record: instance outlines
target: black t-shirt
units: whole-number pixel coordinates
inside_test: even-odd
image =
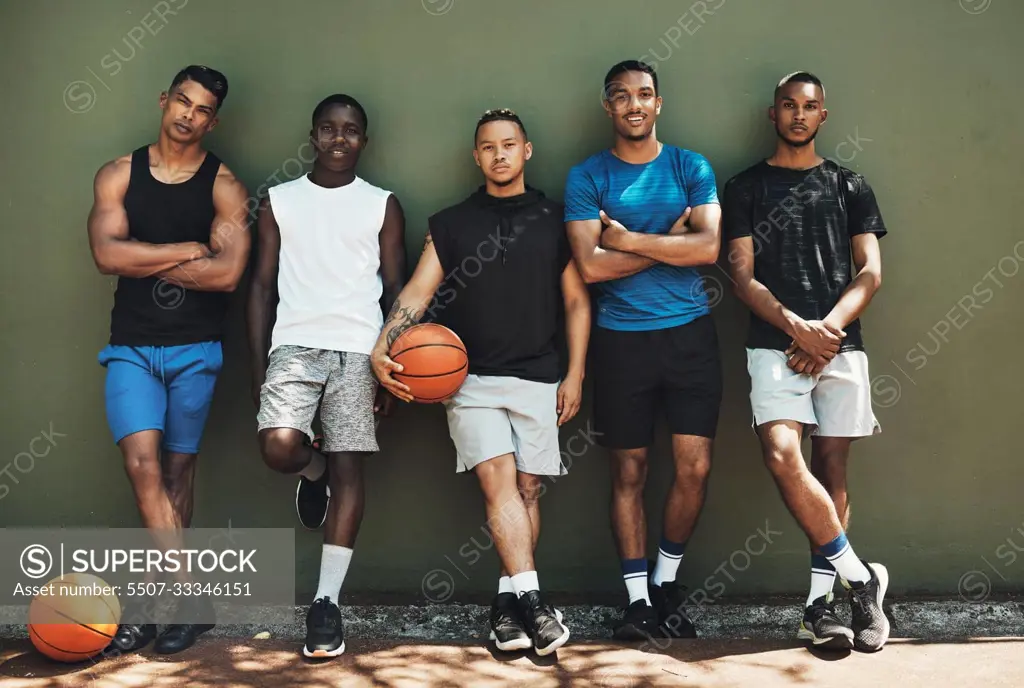
[[[731,178],[725,186],[723,196],[723,233],[727,241],[751,235],[754,246],[754,278],[763,285],[787,308],[806,320],[820,320],[827,316],[853,278],[851,237],[870,231],[880,238],[887,233],[872,189],[862,176],[832,161],[827,160],[808,171],[773,167],[764,160]],[[746,347],[786,350],[792,342],[789,336],[752,313]],[[841,351],[864,350],[859,320],[846,326]]]
[[[559,381],[561,374],[558,346],[558,335],[562,314],[561,276],[571,257],[561,204],[546,198],[541,191],[528,187],[524,194],[509,198],[491,197],[482,186],[463,202],[438,212],[429,219],[429,230],[445,276],[423,320],[443,324],[458,334],[467,347],[470,374],[506,376],[547,383]]]

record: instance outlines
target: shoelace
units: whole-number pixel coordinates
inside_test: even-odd
[[[836,620],[837,616],[833,604],[826,602],[815,602],[811,607],[811,616],[814,621],[818,621],[827,616],[831,617]]]
[[[316,616],[317,626],[321,628],[328,628],[333,629],[337,627],[337,616],[331,613],[331,604],[327,598],[320,598],[314,602],[314,613]]]

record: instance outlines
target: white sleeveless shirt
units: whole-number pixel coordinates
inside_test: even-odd
[[[281,241],[279,259],[278,288],[280,299],[272,335],[271,351],[282,345],[296,345],[304,347],[366,354],[370,353],[382,329],[380,259],[379,238],[390,192],[370,184],[358,176],[348,185],[336,188],[319,187],[304,176],[269,189],[270,203],[280,231]]]

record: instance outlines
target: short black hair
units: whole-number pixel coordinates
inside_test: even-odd
[[[518,125],[523,135],[524,140],[529,141],[528,136],[524,125],[520,118],[512,109],[505,108],[487,110],[482,114],[477,123],[474,134],[474,145],[476,142],[478,133],[480,128],[485,124],[495,121],[508,121],[513,122]]]
[[[777,99],[782,88],[791,83],[810,83],[818,87],[822,90],[823,99],[825,94],[825,89],[820,79],[812,73],[805,71],[799,71],[790,74],[782,78],[776,86],[773,97],[773,101]]]
[[[173,90],[177,86],[188,80],[197,82],[207,90],[215,95],[217,99],[217,108],[220,108],[228,93],[228,80],[224,74],[214,69],[201,65],[191,65],[179,71],[173,79],[169,90]]]
[[[315,108],[312,115],[312,123],[315,127],[316,122],[326,109],[333,105],[349,106],[356,110],[362,118],[364,129],[364,136],[368,130],[368,117],[364,108],[355,98],[346,94],[337,93],[324,98]]]
[[[621,74],[628,71],[636,71],[646,73],[651,75],[656,96],[658,92],[658,77],[654,67],[644,62],[636,60],[627,60],[618,63],[611,68],[607,73],[604,80],[604,91],[605,97],[607,100],[609,86],[615,82],[617,77]]]

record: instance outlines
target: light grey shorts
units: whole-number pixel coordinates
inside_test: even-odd
[[[755,427],[771,421],[790,420],[814,427],[811,434],[826,437],[862,437],[880,433],[880,426],[872,411],[871,387],[867,355],[862,351],[841,352],[817,375],[800,374],[789,369],[785,352],[771,349],[747,349],[748,369],[751,379],[751,401]]]
[[[544,383],[503,376],[481,376],[469,374],[457,394],[445,401],[450,434],[457,452],[456,473],[465,472],[488,460],[507,454],[514,454],[517,471],[537,475],[565,475],[567,471],[560,457],[557,399],[558,383]]]
[[[306,348],[301,346],[283,345],[271,351],[265,382],[262,387],[258,423],[259,429],[285,427],[300,430],[313,440],[312,423],[319,404],[324,437],[322,450],[326,452],[378,452],[373,406],[378,383],[373,375],[369,357],[365,354]]]

